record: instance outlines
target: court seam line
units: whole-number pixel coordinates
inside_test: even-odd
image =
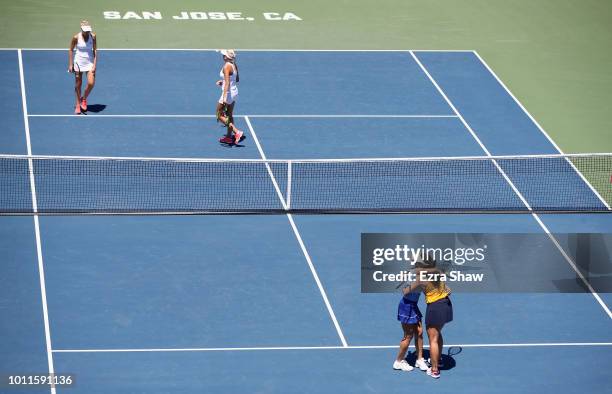
[[[234,117],[242,117],[247,116],[251,118],[408,118],[426,119],[430,118],[434,119],[441,118],[457,118],[457,115],[445,114],[390,114],[388,115],[380,114],[306,114],[302,115],[298,114],[249,114],[247,115],[235,114]],[[28,117],[61,117],[90,118],[101,118],[105,117],[110,118],[198,118],[216,118],[216,114],[107,114],[90,114],[86,115],[66,114],[29,114]]]
[[[540,131],[560,154],[565,154],[548,133],[544,129],[540,124],[516,97],[503,82],[493,70],[478,53],[474,49],[473,53],[479,60],[482,64],[496,80],[498,83],[507,93],[528,117],[532,122]],[[576,167],[570,160],[566,159],[568,163],[595,195],[604,205],[608,210],[612,210],[609,204],[586,178]]]
[[[54,374],[53,349],[52,349],[46,290],[46,286],[42,250],[39,221],[38,215],[34,215],[34,226],[39,276],[39,283],[41,294],[41,300],[43,312],[43,317],[48,369],[49,374]],[[30,138],[28,114],[22,54],[21,50],[18,50],[18,56],[22,105],[27,152],[28,156],[32,156],[31,140]],[[31,190],[32,206],[34,214],[38,211],[33,161],[30,157],[28,160],[29,176]],[[55,394],[56,390],[55,385],[51,383],[50,388],[51,394]]]
[[[54,353],[117,353],[140,352],[207,352],[240,351],[266,351],[299,350],[338,350],[363,349],[367,350],[372,349],[396,349],[398,345],[350,345],[348,346],[284,346],[252,347],[227,347],[205,348],[131,348],[109,349],[55,349]],[[494,343],[472,344],[454,344],[444,345],[448,348],[453,347],[476,348],[516,347],[520,348],[525,347],[581,347],[612,346],[612,342],[552,342],[548,343]],[[424,345],[424,348],[429,348],[429,345]]]
[[[347,347],[348,344],[331,305],[324,288],[301,236],[297,227],[291,214],[287,213],[286,215],[293,231],[295,235],[315,281],[322,297],[325,305],[338,335],[341,341],[343,347]],[[244,116],[245,120],[262,159],[266,161],[266,156],[249,119],[248,116]],[[270,168],[267,162],[266,166],[280,199],[286,211],[287,209],[287,205],[283,198],[275,178]]]
[[[560,245],[554,236],[536,213],[532,212],[532,216],[548,236],[553,243],[561,253],[565,260],[580,278],[595,299],[606,313],[611,320],[612,318],[612,313],[606,304],[586,279],[580,270],[576,266],[574,262]],[[433,77],[420,61],[416,55],[411,50],[410,54],[430,80],[442,96],[457,115],[468,131],[474,138],[488,156],[492,157],[492,155],[463,117]],[[493,162],[511,187],[523,202],[528,209],[533,211],[529,204],[518,190],[514,184],[493,158]]]

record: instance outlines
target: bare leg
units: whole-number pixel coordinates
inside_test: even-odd
[[[82,76],[82,72],[75,72],[75,87],[76,101],[76,105],[80,105],[81,97]]]
[[[415,325],[411,325],[402,323],[402,327],[404,335],[399,345],[399,351],[396,360],[399,361],[403,360],[405,357],[415,329]]]
[[[443,338],[442,333],[440,330],[438,337],[438,344],[440,353],[440,357],[439,358],[440,362],[442,361],[443,347]]]
[[[438,326],[427,326],[427,332],[428,336],[430,345],[430,359],[432,367],[432,371],[437,372],[439,371],[440,347],[439,349],[439,336],[440,332]]]
[[[226,133],[226,137],[231,137],[232,135],[232,127],[231,120],[229,114],[229,112],[226,105],[221,103],[217,103],[216,112],[217,116],[217,120],[224,124],[225,125],[227,129]]]
[[[87,86],[83,96],[86,100],[87,99],[89,95],[95,84],[95,73],[93,72],[87,72]]]
[[[415,344],[417,355],[417,359],[422,359],[423,357],[423,332],[422,325],[419,321],[419,323],[417,326],[417,334],[415,338]]]
[[[235,132],[241,132],[235,125],[234,123],[233,112],[235,104],[235,102],[232,102],[234,103],[228,105],[228,109],[227,111],[229,119],[229,125],[228,129],[230,128]]]

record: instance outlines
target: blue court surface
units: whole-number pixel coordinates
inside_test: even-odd
[[[391,369],[402,331],[395,317],[399,294],[360,294],[360,235],[364,232],[488,232],[499,233],[612,232],[612,214],[509,215],[491,214],[455,214],[331,215],[81,216],[0,217],[0,270],[3,283],[0,292],[0,371],[73,373],[77,385],[55,391],[71,393],[319,392],[404,392],[413,388],[438,393],[536,392],[541,393],[610,391],[609,362],[612,358],[611,294],[453,294],[455,320],[444,328],[445,346],[461,347],[437,381],[420,372],[401,373]],[[243,147],[226,148],[216,143],[222,131],[214,119],[220,56],[213,51],[101,51],[95,88],[88,102],[92,109],[87,116],[73,116],[73,77],[66,73],[67,53],[62,50],[0,50],[0,154],[28,154],[28,138],[32,155],[263,159],[367,158],[539,154],[559,153],[554,144],[515,100],[474,51],[323,52],[311,51],[243,51],[238,58],[241,73],[238,126],[248,132]],[[508,171],[520,190],[523,180]],[[560,253],[558,264],[570,267]]]

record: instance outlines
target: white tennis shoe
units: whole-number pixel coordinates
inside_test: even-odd
[[[424,358],[419,358],[421,359],[417,359],[415,363],[415,367],[419,368],[421,371],[426,372],[428,369],[429,368]]]
[[[400,360],[402,361],[395,361],[393,364],[393,369],[398,370],[400,370],[408,372],[413,370],[415,368],[408,364],[409,363],[405,360]]]

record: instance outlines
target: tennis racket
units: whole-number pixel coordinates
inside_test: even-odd
[[[448,370],[454,368],[456,364],[456,360],[452,357],[462,352],[463,348],[460,346],[450,346],[448,349],[447,354],[441,353],[440,361],[438,365],[441,370]],[[431,360],[432,359],[428,358],[427,362],[431,365]]]
[[[397,290],[403,287],[409,283],[409,281],[404,281],[402,282],[395,287],[396,291]]]
[[[81,71],[79,66],[78,63],[73,61],[73,66],[72,73],[76,75],[76,73],[80,73]]]
[[[457,355],[461,353],[463,349],[461,346],[451,346],[448,348],[447,355],[451,357]]]

